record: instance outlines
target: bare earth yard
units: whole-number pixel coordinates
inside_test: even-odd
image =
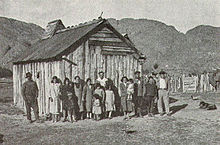
[[[161,144],[169,145],[167,144],[184,145],[207,145],[212,144],[220,145],[220,94],[212,93],[200,94],[202,100],[211,103],[215,103],[219,109],[210,111],[199,109],[199,104],[200,100],[191,100],[190,94],[175,95],[171,96],[175,101],[171,102],[172,117],[167,117],[165,116],[161,117],[157,115],[152,118],[146,116],[143,118],[133,118],[128,121],[123,121],[123,117],[116,117],[111,120],[105,120],[97,121],[89,120],[79,121],[75,123],[68,123],[58,122],[56,125],[49,122],[28,124],[20,109],[13,107],[12,92],[12,84],[7,84],[1,85],[0,83],[0,134],[4,135],[3,140],[3,144],[28,144],[26,145],[35,144],[92,144],[96,145],[101,144]]]

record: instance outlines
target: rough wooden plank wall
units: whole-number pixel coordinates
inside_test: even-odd
[[[97,78],[97,73],[100,71],[104,71],[106,77],[111,79],[118,88],[120,83],[123,76],[127,76],[129,78],[133,78],[134,72],[138,70],[141,71],[140,63],[137,61],[137,57],[134,57],[131,53],[135,53],[125,43],[118,39],[116,35],[108,29],[104,27],[104,29],[98,32],[92,36],[93,37],[81,45],[73,52],[64,57],[77,64],[77,66],[73,65],[68,62],[64,61],[42,62],[23,64],[14,65],[13,68],[14,95],[14,104],[16,104],[20,107],[24,108],[24,103],[23,99],[21,95],[21,87],[25,80],[25,73],[29,71],[33,74],[33,79],[37,82],[39,89],[39,105],[40,115],[45,114],[49,112],[49,105],[48,103],[50,95],[51,95],[49,91],[52,77],[55,75],[63,81],[65,77],[69,78],[73,81],[75,76],[79,76],[85,80],[90,77],[94,83]],[[125,53],[114,53],[104,54],[102,53],[105,49],[109,51],[117,52],[124,49]],[[127,54],[127,51],[132,52]],[[39,79],[37,77],[39,72]]]

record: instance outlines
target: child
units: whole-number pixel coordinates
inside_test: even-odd
[[[101,83],[96,83],[96,90],[95,88],[94,94],[97,94],[99,96],[102,113],[102,118],[104,118],[106,114],[104,113],[106,113],[105,110],[105,92],[103,88],[100,84]]]
[[[94,94],[93,98],[94,97],[93,107],[92,111],[94,116],[94,118],[96,121],[100,120],[100,116],[102,112],[101,107],[100,98],[99,100],[99,95],[95,94]]]
[[[128,94],[127,97],[127,118],[130,119],[130,116],[129,116],[132,111],[133,111],[134,105],[132,101],[133,100],[134,88],[134,84],[133,79],[129,79],[128,81],[127,94]]]
[[[112,112],[115,111],[115,103],[114,105],[115,100],[114,91],[113,93],[112,88],[109,84],[106,88],[106,92],[105,90],[106,95],[106,99],[105,103],[106,111],[108,114],[108,118],[111,119],[112,119]]]
[[[73,98],[77,96],[74,96],[73,92],[72,91],[68,91],[67,93],[68,99],[68,103],[67,108],[69,120],[70,121],[73,123],[74,122],[76,122],[76,111],[75,113],[76,103],[77,103],[75,98]]]
[[[134,92],[134,86],[133,79],[129,79],[128,84],[127,90],[128,96],[127,100],[132,101],[132,97]]]

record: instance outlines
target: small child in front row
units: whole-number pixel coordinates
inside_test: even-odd
[[[102,112],[102,110],[100,100],[99,95],[95,94],[93,96],[93,101],[94,99],[93,103],[93,107],[92,111],[94,118],[94,120],[98,121],[99,119],[100,121],[100,116]]]

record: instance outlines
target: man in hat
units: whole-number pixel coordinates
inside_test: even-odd
[[[160,75],[158,82],[158,89],[159,87],[158,94],[158,111],[161,116],[164,115],[163,106],[163,102],[165,106],[165,112],[167,116],[170,116],[169,100],[170,85],[168,77],[166,76],[166,72],[162,71],[158,74]]]
[[[97,83],[101,83],[100,84],[104,89],[106,86],[106,82],[107,84],[108,79],[104,77],[104,73],[105,72],[101,71],[97,74],[99,75],[97,81],[96,79]]]
[[[143,108],[142,104],[143,94],[144,82],[140,75],[140,72],[138,71],[135,72],[134,87],[134,100],[133,98],[134,103],[135,115],[136,117],[140,116],[138,117],[142,117],[142,106]]]
[[[33,108],[34,113],[36,121],[39,122],[39,118],[38,105],[37,96],[38,98],[38,88],[36,82],[35,83],[32,79],[32,74],[30,72],[26,73],[26,75],[27,80],[22,86],[22,91],[21,91],[23,98],[25,102],[25,105],[27,114],[27,118],[31,124],[33,121],[31,119],[31,108]]]

